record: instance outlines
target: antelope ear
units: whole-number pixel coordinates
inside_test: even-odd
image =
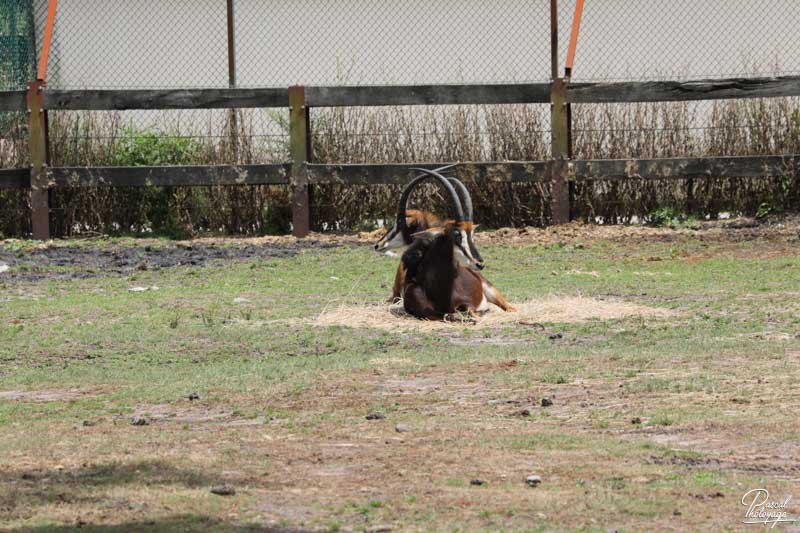
[[[419,240],[428,241],[432,240],[443,233],[443,229],[440,227],[432,228],[412,234],[412,238],[415,240]]]

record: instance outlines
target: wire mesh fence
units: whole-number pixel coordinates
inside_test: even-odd
[[[297,1],[231,0],[234,56],[238,86],[427,84],[432,83],[490,83],[547,81],[550,76],[550,0],[459,0],[391,2],[379,0],[301,0]],[[573,77],[574,81],[728,77],[800,73],[800,44],[795,37],[800,15],[800,3],[790,0],[604,0],[585,3]],[[51,87],[84,89],[127,88],[221,87],[228,86],[228,0],[62,0],[59,4],[48,76]],[[562,69],[576,0],[558,1],[560,54]],[[33,0],[37,35],[42,35],[48,0]],[[4,10],[21,13],[29,10],[30,0],[9,0]],[[30,52],[14,46],[27,58]]]
[[[294,2],[251,0],[62,0],[59,4],[48,74],[49,87],[67,89],[115,89],[201,87],[226,87],[231,83],[229,57],[233,60],[237,86],[341,85],[533,82],[550,79],[550,0],[461,0],[390,2],[375,0],[305,0]],[[732,1],[605,0],[585,3],[573,81],[772,75],[800,72],[800,45],[793,33],[800,16],[800,4],[792,0]],[[126,114],[126,130],[133,133],[169,123],[171,135],[221,140],[226,113],[195,111],[179,113],[133,112]],[[265,112],[249,121],[250,130],[240,132],[250,146],[272,146],[267,140],[286,134],[285,122]],[[693,131],[714,127],[712,103],[695,103],[685,105],[683,125]],[[559,0],[558,5],[560,69],[562,73],[576,0]],[[419,143],[434,139],[423,122],[430,113],[421,110],[413,130],[386,127],[379,131],[384,138],[405,136]],[[457,131],[464,143],[477,136],[486,147],[481,153],[501,155],[510,150],[495,148],[484,117],[483,124]],[[12,0],[9,5],[32,7],[37,35],[43,32],[48,0]],[[591,130],[637,126],[584,120],[575,124],[578,135],[592,121]],[[675,129],[675,122],[662,114],[659,121],[647,123],[650,129]],[[581,115],[603,114],[602,106],[575,106]],[[351,139],[363,135],[378,138],[374,127],[370,132],[352,132]],[[539,106],[530,116],[544,116],[547,106]],[[623,106],[615,106],[613,114],[627,114]],[[263,152],[257,160],[276,158]]]
[[[466,0],[391,2],[368,0],[310,0],[291,2],[251,0],[233,0],[233,32],[238,86],[338,85],[345,84],[484,83],[539,81],[549,78],[549,2],[540,0],[507,0],[490,4]],[[107,0],[62,0],[59,4],[48,77],[51,87],[84,89],[129,88],[218,87],[228,86],[228,13],[226,0]],[[47,0],[36,0],[38,29],[41,34],[45,18]]]
[[[800,16],[800,3],[790,0],[604,0],[585,2],[573,74],[573,81],[603,81],[751,77],[800,74],[800,42],[796,37]],[[559,6],[561,56],[565,55],[576,0],[561,0]]]

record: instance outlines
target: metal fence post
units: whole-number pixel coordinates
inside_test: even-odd
[[[48,181],[46,173],[47,147],[45,117],[43,106],[43,81],[37,80],[29,83],[27,95],[27,103],[29,114],[29,154],[31,165],[30,181],[31,191],[32,229],[33,238],[39,240],[46,240],[50,238]]]
[[[227,44],[228,66],[228,84],[230,88],[235,88],[237,84],[236,61],[235,11],[234,0],[227,0]],[[238,117],[237,110],[234,108],[229,110],[229,118],[230,138],[232,153],[233,164],[238,164],[239,154],[238,121]]]
[[[309,189],[305,164],[308,160],[309,152],[308,112],[305,99],[305,88],[301,86],[291,86],[289,90],[290,118],[290,152],[292,163],[291,171],[293,235],[297,237],[304,237],[310,232],[310,208]]]

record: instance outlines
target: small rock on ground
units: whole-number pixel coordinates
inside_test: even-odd
[[[369,413],[366,417],[367,420],[376,420],[385,419],[385,414],[378,412],[372,412],[374,413]]]
[[[395,426],[395,428],[396,432],[400,433],[409,431],[409,427],[405,424],[400,423]]]
[[[541,406],[544,407],[548,407],[553,405],[553,400],[548,397],[543,397],[541,401]]]
[[[146,418],[137,416],[132,418],[130,424],[136,426],[142,426],[149,425],[149,421]]]
[[[215,486],[210,489],[210,493],[217,495],[226,496],[235,495],[236,493],[235,489],[231,486],[227,485],[222,485],[220,486]]]
[[[526,482],[529,486],[533,487],[538,486],[541,482],[542,480],[540,476],[536,475],[531,475],[526,478]]]
[[[485,484],[485,481],[480,479],[474,479],[470,481],[470,484],[474,486],[481,486]]]

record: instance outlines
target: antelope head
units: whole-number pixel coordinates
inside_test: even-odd
[[[411,192],[426,175],[418,176],[407,185],[403,192],[403,197],[398,212],[404,212],[406,219],[403,225],[396,222],[374,246],[375,251],[389,255],[397,255],[396,250],[400,253],[413,242],[412,234],[443,224],[438,217],[427,211],[407,209],[406,204]],[[438,168],[433,172],[440,172],[455,166],[451,164]],[[398,213],[398,221],[400,216]]]
[[[484,269],[484,262],[474,243],[474,230],[476,226],[473,221],[473,208],[470,195],[464,184],[454,178],[445,178],[438,171],[418,168],[423,174],[412,180],[404,190],[399,202],[397,220],[393,229],[397,228],[397,233],[404,236],[404,245],[408,245],[415,239],[432,240],[445,231],[452,234],[454,249],[454,253],[460,264],[479,270]],[[406,204],[414,188],[428,177],[435,179],[449,195],[455,212],[455,219],[447,221],[443,226],[432,227],[422,232],[411,233],[407,224]]]
[[[414,169],[423,172],[405,187],[399,203],[397,220],[390,230],[374,245],[375,251],[393,254],[393,250],[406,248],[413,242],[415,235],[436,227],[440,227],[443,223],[434,215],[426,211],[412,210],[406,208],[408,199],[416,186],[429,177],[434,178],[443,187],[450,197],[456,212],[457,231],[459,234],[455,240],[457,249],[456,253],[464,257],[466,262],[472,264],[474,268],[480,269],[484,268],[484,262],[474,243],[474,230],[477,226],[473,222],[473,207],[470,194],[461,181],[455,178],[445,178],[439,172],[451,167],[452,165],[431,171],[427,169]]]
[[[404,230],[396,222],[385,235],[374,245],[374,249],[380,253],[385,253],[388,255],[395,255],[411,244],[413,240],[413,234],[424,231],[432,227],[439,226],[443,223],[436,216],[429,212],[425,211],[410,209],[406,211],[406,222]]]

